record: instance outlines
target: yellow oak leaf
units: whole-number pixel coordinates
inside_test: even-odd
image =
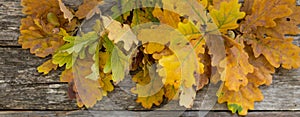
[[[179,97],[179,91],[180,93],[179,87],[175,87],[174,85],[165,85],[164,88],[165,95],[164,96],[169,100],[167,101],[173,100],[177,100]]]
[[[210,14],[212,18],[216,24],[220,32],[228,32],[226,31],[230,29],[234,29],[238,28],[239,25],[237,23],[238,20],[243,18],[245,17],[245,13],[244,12],[240,12],[240,8],[241,6],[238,2],[238,0],[232,0],[228,2],[224,2],[220,3],[220,8],[218,9],[212,9],[210,10]],[[228,7],[229,6],[231,7]]]
[[[160,59],[159,60],[159,66],[160,64],[163,68],[158,70],[159,75],[163,77],[163,83],[166,85],[171,85],[175,87],[175,88],[179,88],[181,84],[181,70],[180,63],[177,57],[174,54],[169,56],[164,56]]]
[[[209,1],[207,0],[196,0],[201,4],[202,4],[204,8],[208,7],[209,3]]]
[[[287,69],[298,68],[300,67],[300,48],[292,43],[293,42],[293,38],[282,39],[278,39],[269,37],[266,38],[257,40],[254,39],[248,40],[248,43],[251,44],[252,50],[253,48],[254,55],[256,58],[260,56],[260,55],[264,55],[271,65],[277,68],[281,66],[279,65],[282,65],[282,67]]]
[[[141,103],[144,108],[150,109],[153,105],[154,103],[157,107],[158,106],[163,102],[164,91],[162,88],[160,91],[153,95],[146,97],[138,97],[136,101],[137,103]]]
[[[216,9],[220,9],[221,3],[226,2],[228,3],[233,0],[212,0],[212,7]]]
[[[168,85],[172,86],[174,90],[179,89],[177,88],[181,87],[180,93],[181,91],[181,93],[179,97],[179,103],[181,106],[185,106],[187,108],[191,108],[193,104],[193,100],[195,99],[196,93],[195,89],[191,86],[194,85],[195,85],[195,78],[188,75],[183,75],[187,73],[182,73],[182,69],[188,69],[184,67],[181,68],[181,65],[178,59],[175,55],[170,55],[172,56],[166,56],[162,57],[159,61],[159,63],[163,68],[158,70],[159,75],[163,77],[163,81],[164,85]],[[173,98],[172,96],[177,93],[168,92],[167,95],[169,100]]]
[[[207,1],[205,0],[196,0],[198,1],[192,0],[162,0],[163,5],[163,9],[166,10],[179,14],[181,16],[188,16],[188,20],[191,21],[196,21],[193,23],[197,24],[201,24],[206,25],[206,24],[208,20],[206,12],[205,5],[207,5]]]
[[[219,90],[217,94],[218,98],[218,102],[221,103],[227,102],[228,109],[232,111],[232,113],[236,113],[238,111],[239,114],[242,115],[246,115],[249,109],[252,110],[254,109],[254,102],[257,101],[262,101],[264,97],[261,92],[259,88],[254,85],[253,83],[249,82],[246,86],[242,86],[239,90],[240,91],[233,91],[228,89],[228,87],[221,85]]]
[[[133,16],[131,25],[130,25],[131,27],[140,26],[140,24],[148,23],[152,22],[151,19],[152,18],[148,18],[152,15],[151,13],[153,12],[150,12],[146,9],[140,10],[142,9],[137,9],[133,10]]]
[[[144,70],[149,72],[144,72],[142,71],[137,74],[139,76],[135,76],[137,77],[136,79],[140,82],[137,82],[136,86],[133,90],[132,88],[132,92],[137,94],[139,98],[140,97],[150,97],[155,95],[159,92],[164,89],[164,85],[163,84],[162,79],[158,74],[156,71],[156,66],[152,65],[153,66],[147,66],[147,69]],[[148,81],[149,79],[149,82],[147,83],[144,81]],[[146,80],[141,80],[141,79],[145,79]],[[146,101],[145,103],[147,103]],[[144,74],[145,73],[147,74]],[[142,81],[144,82],[141,82]]]
[[[114,87],[111,81],[112,81],[112,76],[113,75],[109,74],[100,73],[100,79],[99,77],[98,81],[100,85],[102,90],[103,96],[107,96],[107,92],[110,92],[114,90]]]
[[[152,57],[157,60],[161,59],[163,56],[168,56],[173,54],[173,52],[168,48],[166,48],[160,52],[156,53],[153,53]]]
[[[236,42],[232,39],[228,37],[225,37],[225,38],[229,43],[233,44],[233,47],[226,49],[226,53],[227,55],[225,59],[220,62],[220,67],[224,68],[224,71],[222,71],[221,76],[221,80],[224,81],[225,81],[225,86],[228,87],[229,90],[237,91],[239,90],[241,86],[246,86],[248,83],[247,75],[248,73],[252,73],[254,71],[254,67],[248,62],[248,57],[249,59],[248,53],[243,49],[244,47],[244,45]]]
[[[100,70],[103,70],[106,64],[109,59],[109,55],[110,57],[109,53],[105,52],[99,52],[99,64]]]
[[[155,8],[153,11],[153,16],[157,17],[160,21],[160,23],[166,24],[174,28],[177,28],[178,26],[179,21],[180,23],[180,15],[176,13],[166,10],[163,10],[159,8]]]
[[[55,70],[57,69],[58,65],[57,64],[53,64],[52,61],[53,60],[49,60],[45,62],[37,68],[38,72],[43,73],[45,75],[49,73],[52,69]]]
[[[282,18],[288,16],[292,14],[292,10],[289,7],[290,4],[295,4],[295,0],[255,0],[253,4],[252,11],[251,15],[248,15],[245,20],[246,21],[241,24],[241,32],[245,33],[249,33],[253,30],[257,30],[257,26],[263,26],[267,28],[274,27],[276,26],[276,22],[274,20],[278,18]]]
[[[151,79],[149,75],[148,70],[144,70],[146,71],[141,71],[136,74],[132,77],[132,80],[140,85],[146,85],[150,83]]]
[[[178,29],[177,30],[183,34],[190,43],[191,44],[193,48],[193,52],[195,53],[198,60],[199,70],[198,72],[201,73],[203,73],[204,69],[204,65],[201,62],[200,54],[204,54],[205,52],[205,50],[204,45],[206,44],[205,41],[204,37],[202,37],[200,32],[195,26],[195,25],[187,20],[184,20],[184,22],[180,22],[178,25]]]
[[[145,54],[151,54],[158,53],[164,50],[165,48],[165,46],[161,44],[157,43],[150,43],[152,42],[145,44],[142,46],[145,48],[144,51]]]
[[[190,40],[195,39],[200,39],[201,37],[201,33],[193,23],[187,20],[184,20],[184,22],[180,22],[178,25],[178,26],[177,30],[183,34],[186,38],[186,39],[190,41]]]

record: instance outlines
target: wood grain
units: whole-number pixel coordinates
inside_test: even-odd
[[[148,116],[150,115],[146,112],[141,112],[137,111],[133,112],[123,111],[83,111],[79,110],[81,111],[14,111],[0,112],[0,116],[3,117],[12,117],[10,116],[19,117],[30,116],[37,117],[41,116],[52,117],[62,117],[66,116],[71,117],[104,117],[109,116],[109,117],[113,116],[120,117],[144,117],[148,115]],[[280,111],[268,111],[266,112],[249,112],[247,116],[250,117],[298,117],[300,116],[300,112],[296,111],[288,111],[284,112]],[[168,111],[159,111],[161,112],[157,112],[154,114],[151,113],[151,117],[170,117],[171,115],[175,116],[177,115],[181,115],[181,117],[196,117],[200,116],[199,111],[185,111],[187,112]],[[212,111],[208,112],[204,112],[207,113],[204,117],[238,117],[238,116],[229,112],[221,112]],[[200,112],[205,113],[202,111],[200,111]]]
[[[20,20],[25,16],[21,12],[20,0],[0,0],[0,74],[0,116],[51,116],[93,116],[89,111],[81,111],[76,105],[76,101],[69,99],[67,95],[68,84],[59,82],[59,76],[62,69],[56,71],[52,71],[49,75],[43,75],[37,72],[36,67],[41,64],[49,58],[42,59],[30,54],[28,50],[22,50],[18,42]],[[296,70],[290,70],[278,69],[271,86],[262,86],[261,88],[265,97],[264,101],[255,103],[255,110],[249,113],[248,116],[300,116],[300,89],[300,69]],[[95,106],[93,113],[97,115],[111,115],[111,111],[118,116],[140,116],[145,112],[141,106],[133,101],[137,98],[128,92],[133,84],[132,84],[130,80],[126,80],[116,87],[116,89]],[[185,116],[197,116],[197,110],[215,110],[207,114],[207,116],[236,116],[228,112],[225,104],[215,104],[215,94],[216,88],[212,86],[211,88],[206,87],[197,93],[197,98],[194,107],[182,115]],[[183,110],[173,108],[178,105],[177,101],[174,103],[168,103],[164,108],[163,106],[161,115],[167,115],[174,113],[182,112]],[[83,0],[64,0],[64,2],[73,8],[76,8]],[[205,94],[212,100],[204,103],[205,107],[201,107]],[[300,46],[300,36],[293,36],[295,39],[294,43]],[[208,104],[212,104],[212,109],[207,106]],[[300,4],[300,0],[297,0],[297,4]],[[127,114],[130,112],[134,112],[134,114]],[[173,110],[171,112],[165,110]],[[27,110],[34,110],[32,111],[25,111]]]

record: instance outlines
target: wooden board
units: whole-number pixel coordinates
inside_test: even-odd
[[[66,115],[75,116],[92,116],[88,111],[81,111],[76,105],[76,101],[69,99],[67,95],[68,84],[59,82],[59,76],[62,69],[52,72],[46,76],[36,72],[36,67],[49,58],[42,59],[30,54],[28,50],[22,50],[18,42],[20,19],[25,16],[21,12],[20,0],[0,0],[0,73],[0,116],[30,116],[34,115],[39,116],[43,115],[50,116],[62,116]],[[263,102],[257,102],[255,105],[255,109],[249,113],[249,116],[269,115],[270,116],[278,115],[285,116],[300,116],[298,111],[300,111],[300,69],[296,70],[287,70],[279,69],[277,73],[274,76],[274,80],[271,86],[265,86],[261,87],[265,98]],[[124,81],[124,83],[118,87],[104,99],[98,103],[93,110],[96,115],[104,115],[114,111],[114,114],[128,116],[138,116],[145,112],[140,105],[134,102],[135,96],[128,93],[130,86],[130,81]],[[210,90],[216,90],[216,88],[212,88],[208,89],[207,87],[197,93],[197,98],[194,107],[182,115],[185,116],[194,116],[197,114],[197,110],[214,110],[207,115],[210,116],[237,116],[230,114],[227,110],[226,105],[220,104],[212,105],[213,109],[206,107],[201,107],[204,95],[213,96],[216,94]],[[179,105],[177,103],[173,103],[163,108],[165,114],[181,112],[181,110],[178,110],[171,108]],[[63,0],[70,6],[75,7],[80,4],[83,0]],[[295,44],[300,45],[300,38],[295,36]],[[215,104],[215,102],[206,102],[206,104]],[[127,114],[130,112],[136,112],[132,115]],[[169,112],[170,109],[174,111]]]

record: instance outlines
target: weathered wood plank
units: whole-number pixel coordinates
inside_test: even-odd
[[[17,42],[17,41],[19,34],[19,27],[21,18],[24,17],[24,16],[21,11],[22,7],[20,5],[20,0],[0,0],[0,31],[1,29],[0,36],[0,46],[19,46]]]
[[[0,82],[7,82],[17,84],[23,84],[38,83],[55,82],[59,82],[59,77],[60,71],[52,72],[48,75],[41,75],[41,74],[37,72],[36,68],[44,62],[48,58],[42,59],[34,56],[29,53],[29,50],[22,50],[19,48],[0,48],[0,56],[1,54],[0,61]]]
[[[66,116],[73,117],[107,117],[105,116],[114,117],[143,117],[149,115],[147,112],[142,112],[134,111],[136,112],[122,111],[3,111],[5,112],[0,112],[0,116],[3,117],[10,117],[12,116],[17,117],[32,116],[36,117],[37,116],[58,117],[62,117]],[[264,112],[249,112],[247,116],[250,117],[262,117],[260,116],[267,117],[275,117],[273,116],[280,117],[298,117],[300,116],[300,112],[296,111],[297,112],[289,111],[285,112],[275,111],[268,111]],[[200,112],[196,111],[187,111],[183,113],[184,112],[168,111],[161,111],[153,114],[151,112],[151,117],[169,117],[173,115],[176,116],[181,115],[181,117],[198,117]],[[212,111],[206,113],[205,117],[238,117],[237,115],[229,113],[230,112],[218,112]]]
[[[59,83],[59,77],[60,71],[52,72],[47,76],[37,73],[36,67],[45,60],[33,56],[27,50],[23,50],[19,48],[0,48],[0,100],[0,109],[53,109],[61,110],[78,109],[75,104],[75,101],[70,101],[67,96],[67,84],[63,83]],[[296,70],[285,70],[281,69],[274,77],[273,83],[270,87],[263,86],[262,91],[265,96],[265,100],[256,104],[255,110],[300,110],[300,90],[298,90],[300,87],[300,69]],[[128,93],[132,85],[129,79],[120,84],[118,88],[102,101],[96,105],[94,109],[99,110],[141,110],[141,106],[134,102],[135,96],[129,93]],[[204,94],[207,90],[206,87],[203,91],[198,92],[194,107],[190,110],[209,110],[208,106],[205,108],[200,108]],[[212,110],[226,110],[225,105],[216,104]],[[165,110],[171,109],[179,103],[176,103],[168,107],[162,108]],[[207,94],[215,98],[215,92],[210,92]],[[207,104],[214,104],[214,100],[210,100]],[[212,88],[213,90],[217,90],[217,88]]]
[[[28,50],[22,50],[18,48],[8,48],[12,46],[18,46],[17,39],[19,35],[19,31],[18,31],[20,20],[24,16],[21,12],[20,0],[0,0],[0,46],[4,47],[0,49],[0,110],[4,110],[19,109],[24,110],[28,109],[39,110],[77,110],[76,102],[68,99],[67,94],[67,83],[59,83],[59,77],[60,71],[52,72],[49,75],[45,76],[36,72],[36,67],[48,58],[42,59],[35,57],[28,52]],[[274,77],[275,79],[273,83],[270,87],[263,86],[262,91],[265,96],[265,100],[256,104],[255,110],[300,110],[300,91],[298,90],[300,87],[300,69],[298,70],[280,70]],[[119,115],[124,115],[125,111],[123,110],[142,110],[140,105],[136,104],[134,101],[135,96],[126,92],[130,89],[129,85],[129,81],[125,81],[124,85],[122,85],[96,105],[95,110],[105,110],[103,112],[109,113],[113,110],[118,110]],[[272,116],[276,115],[287,116],[300,116],[299,112],[294,113],[288,112],[250,112],[248,116],[257,116],[268,115]],[[205,89],[197,93],[198,98],[196,99],[194,107],[190,110],[208,110],[211,108],[200,108],[203,96],[207,90],[207,87]],[[4,112],[0,112],[0,116],[25,116],[32,116],[32,113],[28,112],[16,112],[10,113]],[[62,111],[61,114],[54,113],[52,112],[34,112],[41,116],[45,114],[51,116],[62,115],[63,117],[66,111]],[[215,116],[231,116],[231,114],[226,112],[214,112],[208,115]],[[224,105],[216,104],[212,110],[220,110],[224,111],[228,109]],[[75,8],[80,0],[65,0],[70,5]],[[71,116],[89,115],[85,112],[67,113]],[[184,114],[184,116],[195,116],[195,111],[190,111],[193,113]],[[171,105],[163,110],[172,109],[176,104]],[[296,44],[300,45],[300,41],[295,41]],[[214,91],[208,94],[214,96]],[[137,113],[136,116],[141,115],[141,113]],[[295,40],[300,40],[298,36]]]

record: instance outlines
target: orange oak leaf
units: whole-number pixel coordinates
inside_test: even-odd
[[[244,0],[244,2],[241,8],[241,12],[242,11],[246,13],[246,15],[251,15],[252,14],[252,10],[253,4],[255,0]]]
[[[225,38],[229,44],[230,43],[234,46],[226,49],[226,53],[227,55],[225,59],[220,62],[220,67],[225,69],[223,70],[221,74],[221,80],[224,81],[225,81],[225,86],[228,87],[229,90],[237,91],[239,90],[241,86],[246,86],[248,83],[247,75],[248,73],[252,73],[254,71],[254,67],[248,62],[248,57],[249,59],[248,53],[243,49],[244,47],[243,43],[241,44],[232,39],[228,37],[225,37]],[[239,40],[238,38],[235,40]]]
[[[29,15],[33,17],[38,17],[36,18],[45,17],[49,11],[50,12],[51,12],[57,15],[63,13],[60,10],[58,0],[45,0],[41,1],[33,0],[22,0],[21,3],[21,4],[23,7],[22,12],[27,15]]]
[[[22,12],[28,16],[21,20],[20,32],[21,34],[18,41],[22,46],[22,48],[26,49],[30,48],[30,52],[40,57],[45,57],[54,53],[58,48],[64,44],[64,40],[62,38],[64,35],[74,30],[77,26],[77,20],[74,19],[70,22],[64,18],[63,14],[60,10],[59,5],[57,0],[38,1],[34,0],[22,0],[21,4],[22,4],[23,8]]]
[[[276,27],[268,28],[262,27],[258,27],[256,33],[261,39],[264,36],[272,37],[273,38],[284,39],[286,34],[292,35],[296,35],[300,33],[300,28],[299,30],[298,26],[300,23],[300,8],[299,6],[291,5],[289,7],[293,12],[291,15],[281,18],[273,20],[277,23]]]
[[[221,85],[221,86],[217,94],[218,98],[218,102],[221,103],[227,102],[228,109],[232,111],[232,113],[236,113],[237,110],[240,115],[246,115],[249,109],[252,110],[254,109],[254,102],[257,101],[262,101],[264,97],[259,88],[255,86],[252,82],[249,82],[246,86],[242,86],[239,90],[240,91],[233,91],[229,90],[226,86]]]
[[[279,39],[268,37],[267,38],[256,40],[254,39],[248,40],[248,43],[251,44],[252,50],[253,48],[254,55],[256,58],[260,56],[260,55],[264,55],[271,65],[277,68],[281,65],[282,65],[282,67],[287,69],[296,68],[300,67],[300,48],[292,43],[294,39],[290,38],[284,39]]]
[[[76,11],[75,15],[78,19],[82,19],[86,17],[89,13],[91,11],[98,5],[98,3],[102,1],[103,0],[84,0],[82,5],[79,6],[78,11]]]
[[[272,66],[264,56],[259,56],[257,59],[254,55],[253,51],[251,47],[247,45],[245,48],[249,56],[249,63],[254,66],[254,72],[247,75],[248,81],[251,82],[257,87],[261,85],[270,85],[272,82],[272,74],[275,73],[275,69],[274,66]]]
[[[160,21],[160,23],[163,23],[168,25],[174,28],[177,28],[178,26],[179,21],[180,23],[180,15],[176,13],[166,10],[158,9],[160,8],[155,8],[153,11],[153,16],[157,17]]]
[[[274,20],[278,18],[282,18],[288,16],[292,13],[292,11],[289,7],[290,4],[294,4],[295,2],[295,0],[255,0],[253,4],[252,10],[252,14],[247,16],[245,22],[241,24],[241,32],[245,33],[249,33],[253,30],[257,30],[257,26],[263,26],[267,28],[276,26],[276,22]]]
[[[61,74],[60,78],[60,82],[70,82],[68,83],[73,82],[74,79],[73,74],[72,68],[70,69],[65,69]]]
[[[141,71],[135,75],[133,79],[134,81],[138,81],[135,88],[132,89],[132,92],[137,94],[138,98],[136,101],[143,104],[141,105],[146,108],[151,108],[153,104],[158,105],[156,106],[160,105],[161,102],[162,104],[162,100],[164,93],[164,88],[163,84],[162,79],[158,74],[156,71],[156,66],[152,65],[153,66],[147,66],[147,68],[143,71]]]
[[[30,52],[40,57],[45,57],[51,54],[52,54],[60,47],[64,44],[64,41],[62,36],[54,33],[53,35],[52,31],[59,30],[57,31],[61,30],[59,28],[55,28],[53,25],[49,24],[45,24],[44,21],[41,21],[37,19],[34,20],[32,17],[28,16],[27,18],[23,18],[21,21],[22,24],[20,28],[21,36],[20,35],[18,42],[23,45],[22,46],[23,49],[27,49],[30,48]]]
[[[200,74],[199,80],[197,86],[197,90],[199,90],[203,88],[203,87],[209,83],[209,80],[212,74],[211,71],[212,73],[211,59],[210,55],[208,53],[208,49],[206,49],[205,53],[200,55],[199,55],[201,59],[201,64],[202,62],[204,66],[204,70],[202,74]]]

